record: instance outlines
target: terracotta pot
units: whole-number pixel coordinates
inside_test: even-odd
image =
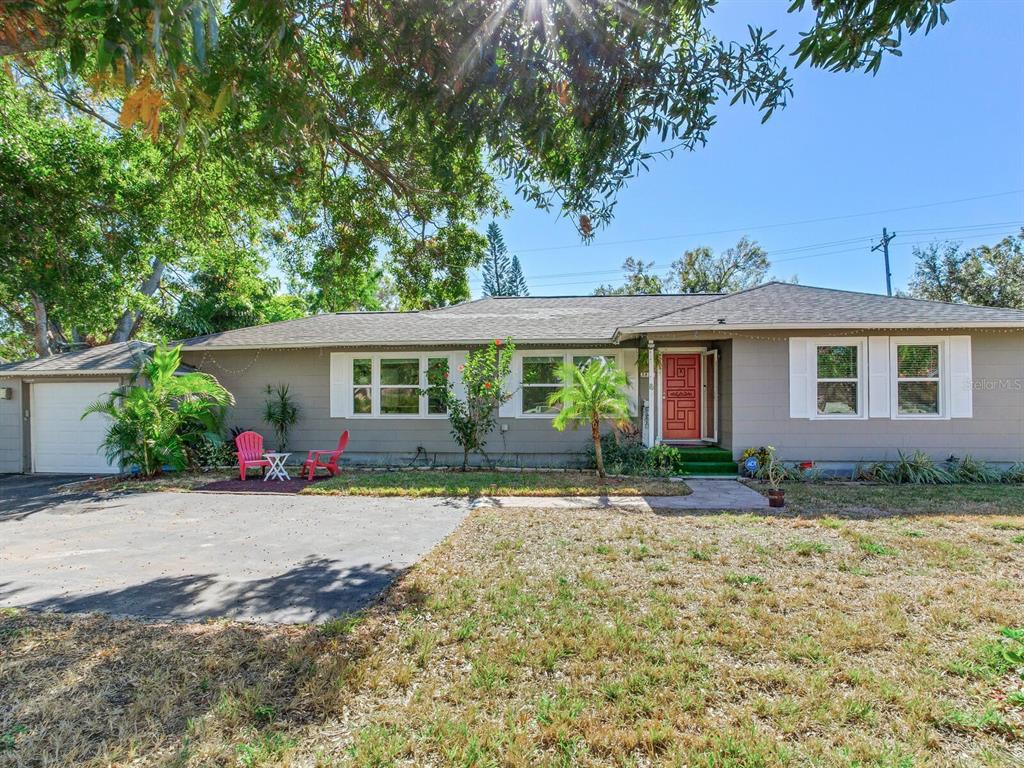
[[[773,508],[781,508],[785,506],[785,489],[770,489],[768,492],[769,506]]]

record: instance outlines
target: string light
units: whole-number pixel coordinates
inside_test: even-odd
[[[205,365],[211,365],[227,375],[240,376],[248,372],[252,367],[261,357],[262,350],[257,348],[251,361],[246,365],[239,369],[231,369],[226,367],[216,360],[216,358],[211,357],[209,351],[204,351],[201,359],[196,367],[201,369]]]

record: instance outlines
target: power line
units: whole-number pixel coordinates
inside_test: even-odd
[[[743,232],[834,221],[948,205],[1007,196],[1024,193],[1024,189],[1016,189],[998,193],[891,208],[858,213],[791,221],[782,223],[767,224],[701,232],[686,233],[594,243],[588,245],[580,244],[523,249],[518,249],[518,253],[540,252],[601,247],[649,242]]]
[[[792,262],[865,251],[872,241],[870,234],[858,237],[772,250],[768,258],[772,264]],[[964,232],[970,236],[979,237],[1004,233],[1006,229],[991,229],[995,227],[1016,226],[1024,223],[1019,221],[1013,222],[995,222],[986,224],[954,226],[933,229],[903,230],[915,234],[951,234],[955,232]],[[559,273],[548,273],[534,276],[529,282],[531,286],[542,287],[556,285],[566,285],[581,284],[592,281],[577,281],[573,282],[554,280],[552,278],[620,275],[624,271],[621,267],[607,270],[587,270]],[[784,258],[775,258],[773,254],[801,253],[835,245],[845,245],[861,242],[862,247],[841,249]],[[907,246],[926,244],[933,240],[918,240],[900,243]],[[652,264],[651,269],[655,271],[669,268],[671,263]],[[985,231],[978,230],[985,227]]]

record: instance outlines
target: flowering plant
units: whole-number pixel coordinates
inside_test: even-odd
[[[463,450],[463,470],[468,469],[469,453],[479,452],[486,457],[484,449],[488,435],[496,427],[498,410],[513,394],[507,390],[506,383],[511,371],[512,354],[515,348],[511,340],[497,339],[486,347],[468,353],[465,364],[459,365],[464,393],[461,397],[457,394],[454,383],[445,377],[428,375],[428,387],[426,393],[444,403],[449,419],[452,437]]]

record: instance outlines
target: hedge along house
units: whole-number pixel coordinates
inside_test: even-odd
[[[646,445],[720,446],[736,458],[746,447],[772,444],[785,460],[841,465],[896,458],[898,452],[920,448],[938,458],[966,454],[996,462],[1024,461],[1024,311],[956,305],[770,282],[743,292],[721,295],[489,298],[431,311],[326,314],[185,340],[182,359],[192,367],[215,375],[237,400],[227,423],[271,433],[261,419],[266,386],[286,382],[302,412],[289,443],[295,453],[334,445],[341,430],[350,429],[349,461],[404,465],[418,455],[439,463],[457,464],[462,458],[439,406],[422,393],[428,368],[446,368],[459,389],[459,366],[467,351],[500,337],[515,341],[510,389],[514,397],[500,409],[499,425],[486,446],[492,460],[512,466],[574,465],[586,462],[587,430],[555,432],[546,397],[558,387],[553,373],[559,363],[603,356],[627,370],[634,419]],[[0,367],[0,387],[11,387],[22,399],[0,401],[0,471],[63,471],[48,460],[41,463],[31,423],[48,419],[47,383],[114,381],[123,369],[70,371],[71,354]],[[72,391],[61,392],[63,410],[84,409],[96,393],[83,391],[71,408]],[[95,453],[95,435],[72,437],[80,454]]]

